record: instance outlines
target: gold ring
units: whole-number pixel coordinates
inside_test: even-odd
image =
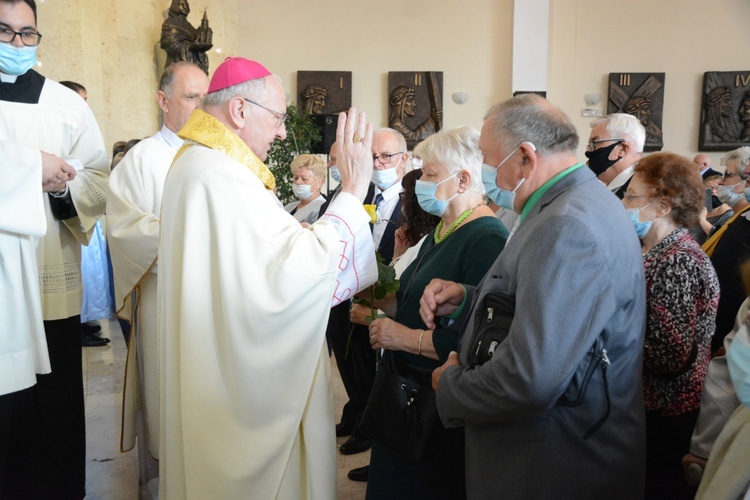
[[[353,143],[362,143],[363,141],[363,137],[357,134],[356,133],[353,137]]]

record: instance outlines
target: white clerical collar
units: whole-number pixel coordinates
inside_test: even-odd
[[[166,125],[163,125],[160,131],[155,135],[160,135],[163,140],[171,147],[176,150],[179,150],[182,146],[184,141],[175,133],[169,129]]]
[[[609,190],[613,192],[617,190],[633,175],[635,164],[634,164],[629,167],[618,174],[607,186]]]
[[[17,79],[18,75],[8,75],[1,72],[0,73],[0,81],[3,83],[15,83]]]
[[[387,201],[398,195],[401,191],[402,187],[401,186],[401,180],[399,180],[391,186],[383,190],[376,186],[375,190],[375,194],[380,193],[383,195],[383,200]]]

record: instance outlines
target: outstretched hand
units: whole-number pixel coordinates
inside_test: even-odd
[[[75,168],[62,159],[54,155],[45,152],[41,152],[42,160],[42,188],[44,192],[51,192],[53,193],[65,190],[66,182],[75,179],[76,173]]]
[[[434,391],[437,391],[440,378],[445,370],[450,367],[455,366],[460,366],[460,364],[457,352],[453,351],[449,354],[448,358],[444,364],[433,371],[432,376],[432,387]]]
[[[342,191],[352,194],[362,201],[365,197],[371,180],[373,166],[371,146],[372,142],[373,127],[371,123],[366,123],[366,114],[362,111],[358,116],[356,108],[352,107],[347,114],[343,112],[339,114],[336,141],[339,146],[339,156],[337,160],[337,165],[341,178]]]

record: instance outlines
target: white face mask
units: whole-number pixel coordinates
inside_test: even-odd
[[[303,184],[292,184],[292,188],[293,192],[297,198],[303,201],[308,199],[312,196],[312,192],[311,185]]]
[[[372,182],[382,190],[384,190],[396,183],[400,179],[397,170],[400,164],[401,159],[400,157],[395,167],[381,170],[373,169]]]

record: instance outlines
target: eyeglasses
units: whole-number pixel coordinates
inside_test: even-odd
[[[19,36],[22,42],[26,46],[38,46],[42,37],[40,33],[31,31],[17,32],[7,28],[0,28],[0,42],[9,43],[9,44],[13,42],[16,36]]]
[[[637,195],[629,193],[626,193],[623,197],[623,199],[629,202],[630,202],[638,198],[645,197],[649,197],[646,195]]]
[[[604,139],[594,140],[590,141],[587,145],[587,150],[589,151],[593,151],[596,149],[596,145],[601,143],[617,141],[617,143],[624,142],[625,140],[626,139],[618,138],[613,138],[611,139]]]
[[[385,165],[390,164],[391,160],[393,156],[397,156],[403,154],[403,152],[396,152],[398,153],[388,154],[373,155],[373,159],[374,161],[378,161],[380,164]]]
[[[732,177],[736,177],[742,180],[747,179],[748,176],[733,172],[726,171],[723,178],[726,179]]]
[[[270,112],[276,116],[277,120],[276,127],[280,127],[286,120],[288,116],[286,113],[282,113],[265,106],[249,99],[243,97],[243,100],[249,103],[253,104],[266,110]]]

